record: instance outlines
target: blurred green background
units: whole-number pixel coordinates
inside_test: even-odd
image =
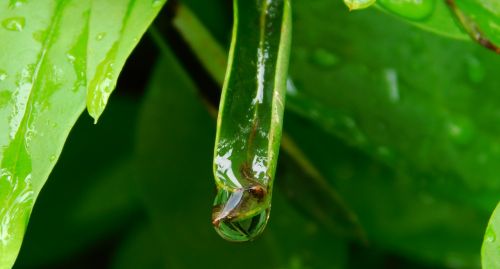
[[[146,35],[129,60],[104,115],[97,126],[85,113],[73,129],[59,161],[37,201],[16,268],[340,268],[480,268],[480,245],[488,219],[500,197],[499,163],[500,159],[500,57],[469,41],[449,39],[422,30],[375,9],[349,13],[341,1],[325,0],[295,0],[293,10],[293,40],[290,71],[296,90],[290,93],[285,116],[285,131],[329,184],[319,186],[314,182],[298,185],[293,183],[295,165],[285,157],[280,162],[270,222],[263,236],[254,242],[242,244],[228,243],[219,238],[210,225],[211,205],[215,189],[211,168],[216,124],[203,97],[216,95],[217,85],[171,27],[172,11],[164,10],[156,22],[169,47],[160,51],[150,35]],[[227,48],[231,30],[231,0],[184,0],[180,2],[191,9],[220,44]],[[352,234],[333,231],[329,225],[342,222],[344,216],[329,214],[330,200],[314,200],[318,188],[328,188],[340,196],[347,211],[358,218],[363,239],[354,239]]]

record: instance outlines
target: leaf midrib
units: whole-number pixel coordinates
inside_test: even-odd
[[[13,141],[18,144],[14,144],[15,150],[15,156],[13,159],[12,171],[16,171],[18,166],[21,149],[23,145],[22,140],[19,136],[26,133],[26,129],[31,117],[33,109],[34,101],[34,97],[33,93],[37,90],[37,86],[40,78],[40,70],[44,63],[46,59],[46,55],[48,51],[51,47],[51,43],[53,39],[56,28],[60,21],[61,15],[65,2],[64,0],[58,2],[56,6],[54,14],[52,17],[51,22],[49,26],[49,30],[42,44],[42,47],[40,51],[32,77],[31,82],[31,87],[28,99],[23,117],[20,124]],[[16,176],[13,180],[19,180]]]

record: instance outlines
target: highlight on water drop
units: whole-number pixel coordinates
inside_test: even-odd
[[[379,0],[379,4],[384,8],[396,14],[409,19],[414,20],[424,20],[430,16],[434,11],[436,3],[436,0]]]
[[[24,17],[11,17],[13,18],[9,18],[2,21],[2,25],[6,30],[19,32],[23,31],[24,27],[25,27],[26,21]]]
[[[217,133],[214,154],[214,177],[217,188],[217,194],[213,204],[212,223],[217,233],[223,238],[229,241],[238,242],[253,240],[263,232],[268,221],[271,207],[272,190],[281,138],[282,123],[291,33],[291,13],[289,0],[234,0],[234,10],[237,21],[234,26],[228,74],[224,86],[219,111]],[[258,30],[247,32],[249,26]],[[248,44],[248,46],[234,46],[238,43]],[[243,76],[239,75],[242,69],[247,73]]]
[[[350,10],[355,10],[364,9],[369,7],[375,4],[376,0],[344,0],[344,2],[349,9]]]

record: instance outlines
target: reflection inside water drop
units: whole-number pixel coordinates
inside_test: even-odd
[[[232,191],[224,190],[219,190],[214,202],[212,217],[212,222],[217,233],[226,240],[236,242],[243,242],[252,240],[262,233],[268,221],[271,207],[270,198],[267,191],[261,186],[257,184],[251,187],[244,189],[237,189]]]

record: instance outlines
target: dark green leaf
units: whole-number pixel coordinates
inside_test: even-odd
[[[442,38],[418,30],[366,11],[356,17],[336,12],[336,24],[323,24],[333,16],[330,10],[338,10],[340,4],[327,0],[320,0],[313,3],[298,2],[296,11],[301,19],[295,23],[294,49],[292,53],[291,74],[298,89],[288,97],[288,104],[290,109],[316,122],[331,133],[399,171],[403,170],[431,191],[444,197],[474,206],[488,213],[497,201],[500,190],[500,183],[497,179],[497,164],[500,160],[499,120],[496,111],[499,106],[496,72],[500,67],[500,58],[475,45]],[[339,59],[339,64],[332,66],[325,66],[317,62],[313,56],[318,49],[325,50]],[[319,29],[313,33],[305,30],[310,28]],[[371,41],[365,43],[367,36]]]
[[[289,113],[286,116],[285,129],[304,150],[306,154],[332,184],[358,216],[359,220],[367,235],[368,241],[372,244],[410,258],[454,268],[479,268],[479,250],[484,223],[488,215],[479,213],[475,208],[454,201],[450,201],[430,191],[426,185],[419,182],[413,175],[395,171],[338,140],[333,138],[327,133],[321,131],[315,124]]]
[[[289,138],[284,138],[281,155],[282,162],[281,166],[286,167],[278,177],[282,178],[278,181],[291,202],[330,231],[349,237],[363,238],[363,233],[356,219],[355,215],[342,200],[341,196],[329,185],[321,174],[303,154],[298,146]],[[222,49],[213,38],[208,31],[187,7],[179,5],[176,10],[176,15],[174,19],[174,24],[181,35],[199,58],[201,62],[221,86],[223,82],[223,74],[225,73],[226,59]],[[157,44],[166,54],[170,53],[159,33],[156,30],[152,32]],[[215,110],[214,105],[210,110]]]
[[[15,268],[34,268],[42,265],[49,266],[83,251],[103,238],[113,237],[124,228],[123,223],[131,221],[136,215],[140,204],[134,195],[136,189],[135,182],[135,167],[130,160],[134,143],[133,128],[134,130],[138,109],[138,103],[118,95],[108,106],[108,110],[98,126],[90,125],[91,118],[84,114],[73,128],[60,158],[36,203],[19,257]],[[89,143],[96,147],[88,147]]]
[[[215,131],[215,124],[197,97],[194,86],[169,53],[165,53],[167,59],[158,66],[151,84],[151,88],[145,103],[138,140],[138,154],[141,170],[144,198],[152,219],[154,228],[169,267],[176,268],[198,268],[201,261],[204,267],[211,268],[219,267],[260,268],[343,268],[345,261],[344,253],[345,247],[341,240],[325,232],[315,224],[305,219],[288,207],[279,193],[275,194],[273,207],[276,212],[268,230],[257,241],[246,244],[229,243],[219,238],[210,223],[213,184],[211,167],[213,135]],[[197,258],[193,259],[194,252]]]
[[[478,267],[478,249],[480,237],[481,223],[498,196],[498,187],[488,188],[495,185],[493,161],[488,172],[476,168],[464,169],[464,164],[471,166],[478,164],[463,161],[454,168],[465,177],[472,177],[467,185],[458,177],[433,166],[437,165],[449,167],[458,160],[452,152],[463,152],[474,155],[470,148],[471,134],[446,124],[450,112],[461,113],[460,120],[467,115],[480,119],[466,109],[466,97],[473,96],[474,87],[494,95],[494,80],[485,76],[492,73],[498,61],[486,62],[492,55],[475,46],[432,36],[403,25],[396,25],[393,20],[365,12],[353,21],[352,17],[337,16],[338,24],[345,26],[341,29],[334,24],[325,26],[323,22],[331,17],[331,11],[337,5],[325,0],[313,3],[305,3],[296,10],[299,28],[293,52],[295,64],[291,68],[296,71],[298,88],[290,84],[288,98],[290,109],[303,115],[323,128],[360,149],[374,159],[355,169],[333,168],[327,154],[345,154],[334,146],[325,148],[323,143],[316,145],[317,141],[329,141],[327,137],[318,138],[310,137],[298,144],[307,149],[310,142],[323,150],[309,155],[318,164],[325,162],[322,169],[331,180],[352,175],[355,170],[366,171],[355,177],[365,183],[345,182],[342,194],[349,196],[349,201],[358,208],[362,223],[368,226],[369,237],[380,244],[408,255],[459,267]],[[440,68],[463,54],[462,65],[443,75]],[[329,54],[343,64],[326,64],[315,55]],[[437,147],[452,148],[442,152],[447,154],[438,158],[429,153]],[[371,128],[360,130],[357,118],[368,118],[362,122]],[[394,148],[400,148],[408,153],[403,156],[394,156]],[[378,203],[382,193],[398,193]],[[324,30],[323,34],[306,31],[309,26]],[[370,35],[377,42],[366,44],[364,35]],[[365,158],[362,154],[356,154],[352,162]],[[379,162],[395,167],[397,172],[393,172]],[[490,177],[477,177],[477,172],[485,174],[491,173]],[[423,150],[422,141],[428,149],[419,155],[414,154]],[[372,144],[379,139],[384,139],[383,145]],[[358,36],[344,33],[347,27],[350,33],[359,32]],[[448,108],[448,112],[441,114],[441,108]],[[439,118],[444,126],[435,125]],[[429,214],[429,208],[436,209],[434,214]],[[363,186],[364,193],[360,194],[359,186]],[[477,94],[477,104],[483,95]],[[407,214],[399,219],[400,211]],[[467,219],[468,223],[463,225],[461,219]],[[389,30],[393,36],[383,35]],[[482,146],[474,152],[483,152]],[[484,123],[485,131],[491,128]],[[325,43],[325,37],[333,41]],[[386,126],[398,122],[397,126]],[[366,201],[358,197],[367,197]],[[477,212],[478,207],[483,213]]]
[[[116,269],[135,269],[139,268],[144,269],[155,269],[168,268],[164,253],[152,228],[150,224],[142,224],[137,227],[135,227],[125,239],[114,258],[111,268]]]

